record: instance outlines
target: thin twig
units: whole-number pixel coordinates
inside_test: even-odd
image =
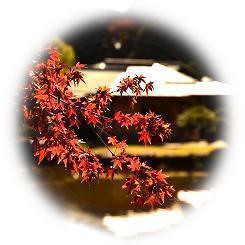
[[[112,156],[116,156],[115,155],[108,146],[102,138],[95,130],[91,125],[89,125],[90,127],[99,139],[105,146],[111,154]]]

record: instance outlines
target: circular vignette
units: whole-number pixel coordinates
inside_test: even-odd
[[[60,34],[60,40],[65,44],[69,44],[75,51],[77,61],[87,64],[91,74],[86,76],[93,79],[91,71],[104,71],[108,64],[110,70],[123,72],[128,65],[137,65],[133,63],[144,60],[146,65],[158,61],[169,65],[173,68],[197,80],[214,78],[213,73],[205,64],[195,50],[191,49],[189,45],[172,31],[158,27],[155,21],[144,21],[123,15],[119,17],[115,16],[93,21],[86,27],[76,27],[71,31]],[[103,182],[97,185],[92,191],[75,180],[67,176],[63,170],[55,165],[49,167],[31,167],[34,173],[45,186],[44,190],[48,190],[53,198],[58,200],[66,211],[74,211],[75,217],[81,221],[85,216],[89,222],[102,225],[116,233],[110,226],[110,219],[122,215],[126,217],[128,210],[133,209],[122,198],[119,189],[121,184],[121,180],[113,182]],[[147,103],[159,113],[165,112],[167,119],[174,124],[174,136],[168,144],[180,142],[203,140],[203,135],[207,136],[209,141],[221,138],[225,140],[224,132],[225,123],[219,122],[221,126],[215,136],[208,132],[203,132],[208,123],[217,123],[218,119],[210,120],[219,112],[225,122],[226,116],[224,99],[207,96],[194,97],[189,98],[168,98],[164,101],[165,109],[159,107],[159,98],[151,97],[150,105],[145,99],[139,99],[140,109],[145,113]],[[197,176],[185,179],[182,175],[182,182],[178,180],[178,192],[182,193],[179,197],[178,203],[184,211],[186,206],[194,205],[188,202],[188,190],[190,199],[198,188],[210,188],[205,181],[199,181]],[[214,164],[220,162],[223,154],[219,152],[214,156],[205,158],[193,157],[189,159],[180,159],[188,166],[180,171],[193,172],[203,168],[210,174],[209,179],[213,180]],[[161,159],[163,163],[158,166],[168,167],[170,172],[178,171],[178,164],[175,158],[171,168],[171,158]],[[97,146],[90,132],[83,126],[82,130],[76,132],[81,136],[85,129],[88,137],[92,138],[90,144]],[[154,210],[133,208],[136,216],[140,212],[151,214]],[[34,158],[29,159],[33,151],[30,147],[26,157],[29,165],[35,162]],[[113,105],[119,107],[125,103],[122,98],[117,97]],[[193,120],[199,116],[199,120],[205,120],[200,129],[200,121]],[[132,63],[121,64],[123,58]],[[208,119],[203,116],[204,113],[210,115]],[[186,132],[182,132],[180,128],[185,128]],[[133,136],[128,138],[134,142]],[[84,195],[78,195],[82,190]],[[214,110],[223,110],[215,113]],[[192,135],[191,140],[187,135]],[[151,163],[150,157],[146,158]],[[206,164],[209,168],[205,169]],[[165,209],[170,208],[166,205]]]

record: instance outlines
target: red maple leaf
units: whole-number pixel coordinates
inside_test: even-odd
[[[134,157],[130,159],[130,164],[128,166],[131,171],[138,171],[140,169],[141,165],[140,161],[138,157]]]
[[[117,111],[114,115],[114,120],[119,121],[120,121],[122,117],[120,116],[122,115],[121,111]]]
[[[114,159],[112,160],[113,166],[115,169],[118,167],[122,170],[122,161],[116,158],[117,159]]]
[[[159,170],[156,175],[156,177],[159,181],[164,182],[166,182],[166,178],[168,178],[168,176],[163,173],[162,170]]]
[[[77,115],[77,111],[73,108],[72,107],[68,109],[68,117],[70,118],[72,116],[76,116]]]
[[[115,169],[113,168],[109,168],[106,172],[106,176],[105,177],[106,179],[110,178],[113,179],[115,173]]]
[[[79,63],[81,62],[77,62],[75,66],[77,69],[82,69],[86,67],[86,65],[84,64]]]
[[[100,121],[97,116],[96,116],[92,114],[88,117],[88,121],[89,125],[91,122],[93,125],[94,126],[99,123],[100,125]]]
[[[153,82],[148,82],[150,83],[146,83],[145,88],[146,93],[148,96],[149,91],[153,91]]]
[[[116,138],[116,136],[111,136],[113,137],[110,136],[106,139],[108,139],[108,144],[111,144],[115,146],[116,144],[117,146],[118,140]]]
[[[43,160],[45,157],[47,153],[46,149],[44,148],[42,149],[40,149],[39,152],[39,159],[38,164],[40,164]]]
[[[152,208],[156,203],[156,196],[157,195],[153,194],[151,195],[150,195],[144,203],[144,205],[150,205]]]
[[[127,147],[126,140],[121,140],[123,141],[119,141],[119,142],[115,144],[116,148],[118,148],[123,149]]]
[[[132,123],[133,122],[130,114],[124,114],[120,111],[119,111],[117,112],[116,112],[114,116],[114,120],[115,120],[119,123],[121,127],[126,127],[128,129],[130,125],[131,127]]]
[[[147,143],[151,144],[151,137],[149,133],[150,132],[142,131],[138,132],[139,136],[140,134],[139,142],[142,141],[143,141],[146,146]]]

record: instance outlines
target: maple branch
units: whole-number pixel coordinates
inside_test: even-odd
[[[89,125],[90,127],[99,139],[105,146],[111,154],[114,158],[116,156],[111,150],[102,138],[95,130],[91,125]]]
[[[107,136],[112,136],[106,131],[105,130],[106,128],[103,129],[103,128],[97,125],[94,127],[97,127],[100,131],[101,135],[102,133],[105,134]]]
[[[112,131],[114,122],[127,129],[131,127],[138,131],[139,137],[138,142],[142,141],[146,144],[151,142],[151,137],[159,136],[162,140],[171,132],[170,125],[163,120],[160,115],[150,112],[144,115],[140,113],[128,114],[117,111],[112,118],[103,115],[108,111],[113,91],[106,87],[97,89],[97,92],[84,98],[80,98],[73,95],[69,85],[72,81],[77,86],[83,79],[83,75],[79,70],[85,66],[79,63],[64,72],[67,67],[60,59],[59,53],[54,49],[50,49],[47,61],[41,63],[37,63],[30,72],[31,79],[25,89],[23,109],[24,116],[31,128],[40,134],[37,136],[33,136],[34,152],[34,156],[39,156],[39,164],[45,159],[50,160],[57,156],[58,160],[58,164],[63,163],[65,167],[69,164],[72,172],[81,173],[81,180],[91,184],[95,179],[99,179],[101,174],[106,173],[106,176],[113,178],[115,172],[117,174],[119,169],[123,172],[132,174],[126,180],[123,186],[132,197],[131,202],[137,205],[148,205],[163,204],[165,196],[171,198],[174,191],[172,187],[166,180],[167,176],[160,170],[155,170],[151,167],[147,166],[139,157],[130,155],[125,150],[127,146],[126,140],[117,140]],[[101,143],[105,146],[112,156],[110,168],[104,166],[92,151],[79,146],[79,140],[75,130],[72,126],[79,128],[82,122],[86,122],[95,134]],[[146,82],[143,75],[132,77],[123,78],[115,92],[127,93],[128,88],[135,95],[131,104],[137,103],[137,96],[145,91],[148,96],[148,92],[153,90],[153,82]],[[116,148],[114,153],[110,148],[111,144]],[[121,153],[116,153],[117,149],[120,149]]]

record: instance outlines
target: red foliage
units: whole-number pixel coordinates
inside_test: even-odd
[[[144,76],[137,76],[133,77],[134,78],[127,77],[123,79],[118,87],[117,93],[118,92],[120,92],[121,96],[123,93],[127,93],[127,91],[131,91],[135,96],[132,98],[131,103],[131,107],[133,108],[135,103],[137,103],[137,96],[141,95],[143,93],[141,92],[146,92],[147,96],[148,94],[148,92],[153,90],[153,82],[151,82],[147,83]]]
[[[112,134],[113,128],[113,123],[117,123],[122,127],[135,129],[139,136],[139,142],[146,144],[151,143],[152,137],[159,137],[162,141],[171,134],[170,124],[166,123],[160,115],[150,112],[144,115],[139,113],[131,114],[126,114],[117,111],[112,119],[104,115],[109,111],[112,93],[109,88],[98,88],[95,94],[90,95],[84,98],[79,98],[74,96],[70,88],[71,84],[77,85],[82,82],[84,83],[83,74],[80,70],[86,66],[78,63],[73,67],[68,67],[61,62],[58,52],[54,49],[49,49],[47,59],[36,64],[30,73],[31,78],[25,89],[23,107],[23,114],[29,126],[33,129],[36,134],[33,138],[34,150],[34,155],[39,157],[39,165],[45,158],[48,160],[57,159],[58,164],[62,164],[73,173],[77,173],[80,177],[81,181],[85,181],[91,183],[103,176],[107,178],[111,178],[120,171],[129,174],[123,186],[132,197],[132,203],[139,205],[147,205],[164,204],[164,197],[171,197],[174,190],[166,180],[167,176],[160,171],[155,170],[142,161],[136,156],[131,156],[126,153],[127,144],[126,139],[120,140]],[[84,121],[92,128],[100,141],[105,145],[112,155],[111,166],[109,167],[104,166],[91,150],[83,147],[83,140],[79,139],[75,132],[75,127],[79,128],[80,124]],[[137,96],[144,92],[148,93],[149,90],[153,90],[153,82],[146,83],[143,76],[136,76],[133,78],[128,77],[122,80],[117,90],[122,94],[131,90],[135,96],[132,101],[133,104],[137,103]],[[117,154],[111,151],[109,145],[115,146],[117,150]]]
[[[146,144],[148,143],[151,144],[151,138],[155,136],[159,136],[162,141],[168,137],[170,136],[171,132],[170,124],[165,122],[160,115],[156,115],[154,112],[150,112],[143,115],[139,113],[131,114],[123,114],[123,113],[119,111],[120,112],[116,112],[114,116],[114,120],[119,123],[121,127],[126,127],[128,130],[129,126],[132,126],[137,130],[139,135],[140,135],[139,140],[139,142],[142,141]]]

